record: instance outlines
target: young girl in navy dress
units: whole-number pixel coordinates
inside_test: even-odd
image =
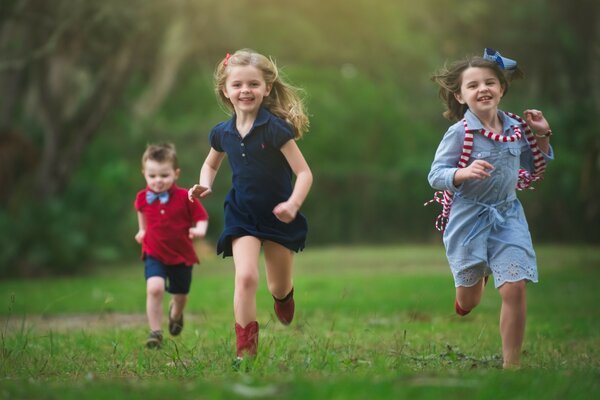
[[[537,282],[538,278],[535,254],[522,205],[517,198],[515,189],[522,189],[542,178],[547,160],[553,158],[549,141],[552,131],[540,110],[525,110],[526,123],[516,115],[498,110],[499,103],[507,91],[509,79],[522,75],[515,61],[502,56],[492,49],[486,49],[483,57],[475,57],[453,63],[450,67],[441,69],[432,79],[440,85],[440,95],[447,107],[444,116],[455,123],[446,132],[437,150],[428,178],[431,187],[445,192],[437,192],[433,201],[441,203],[444,208],[435,225],[443,232],[443,239],[456,287],[455,312],[463,317],[479,304],[488,276],[493,273],[495,286],[501,295],[500,332],[502,341],[503,367],[508,368],[518,366],[524,337],[526,317],[526,282]]]
[[[234,311],[237,355],[240,359],[245,355],[256,356],[258,342],[259,326],[256,320],[256,297],[259,275],[259,255],[262,246],[264,250],[267,285],[274,299],[275,314],[283,325],[292,323],[295,308],[292,277],[293,265],[293,253],[303,249],[307,232],[307,221],[299,211],[312,185],[312,173],[296,142],[308,128],[308,121],[298,90],[285,83],[272,60],[249,49],[243,49],[225,57],[217,66],[215,72],[215,91],[219,99],[233,114],[232,118],[215,126],[209,134],[211,149],[202,167],[198,184],[189,189],[189,199],[203,198],[210,194],[212,185],[223,159],[226,154],[232,171],[232,186],[225,199],[224,207],[225,217],[224,230],[217,244],[217,253],[233,257],[235,269]],[[297,177],[292,186],[292,173]]]

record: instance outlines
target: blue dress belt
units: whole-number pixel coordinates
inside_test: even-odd
[[[477,221],[471,230],[464,239],[462,243],[463,247],[467,245],[480,234],[489,227],[493,229],[497,228],[503,225],[507,218],[514,216],[517,212],[517,207],[511,206],[507,210],[504,215],[497,208],[512,202],[517,198],[515,194],[511,195],[506,199],[494,204],[488,204],[465,198],[457,194],[456,196],[460,198],[463,201],[483,207],[477,216]]]

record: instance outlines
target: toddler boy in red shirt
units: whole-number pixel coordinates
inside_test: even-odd
[[[208,214],[197,199],[193,202],[188,201],[187,190],[177,187],[175,183],[180,173],[175,147],[171,143],[149,145],[142,156],[142,172],[147,184],[146,188],[138,192],[134,204],[138,214],[139,230],[135,236],[136,241],[142,245],[142,257],[144,261],[147,290],[146,308],[150,331],[146,344],[147,348],[157,348],[161,346],[163,338],[161,327],[162,309],[162,301],[166,289],[172,296],[169,308],[169,333],[173,336],[179,335],[183,328],[183,314],[191,284],[193,264],[200,263],[193,246],[192,239],[204,237],[208,226]]]

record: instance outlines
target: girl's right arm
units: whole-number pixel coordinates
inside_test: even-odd
[[[459,169],[458,164],[461,155],[463,151],[464,135],[464,130],[461,125],[455,124],[447,131],[438,147],[428,178],[430,184],[434,189],[454,192],[458,191],[460,186],[466,181],[472,179],[484,179],[488,178],[493,167],[491,164],[483,160],[475,160],[465,168]]]
[[[457,166],[462,150],[464,138],[464,129],[462,130],[455,124],[448,129],[438,147],[428,176],[428,180],[432,188],[438,190],[448,190],[456,193],[458,189],[454,183],[454,176],[457,170]]]
[[[188,198],[192,201],[194,197],[199,198],[203,198],[207,196],[212,192],[211,188],[222,161],[226,153],[217,151],[212,147],[201,169],[200,174],[199,183],[190,188],[188,192]]]

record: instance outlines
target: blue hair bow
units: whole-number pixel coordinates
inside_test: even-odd
[[[516,61],[503,56],[497,51],[491,48],[485,48],[483,56],[484,59],[497,63],[501,69],[507,70],[511,70],[517,68],[517,63]]]
[[[151,192],[153,191],[148,190],[146,193],[146,199],[148,204],[152,204],[158,197],[160,204],[164,204],[168,202],[169,198],[169,192],[167,191],[159,193]]]

